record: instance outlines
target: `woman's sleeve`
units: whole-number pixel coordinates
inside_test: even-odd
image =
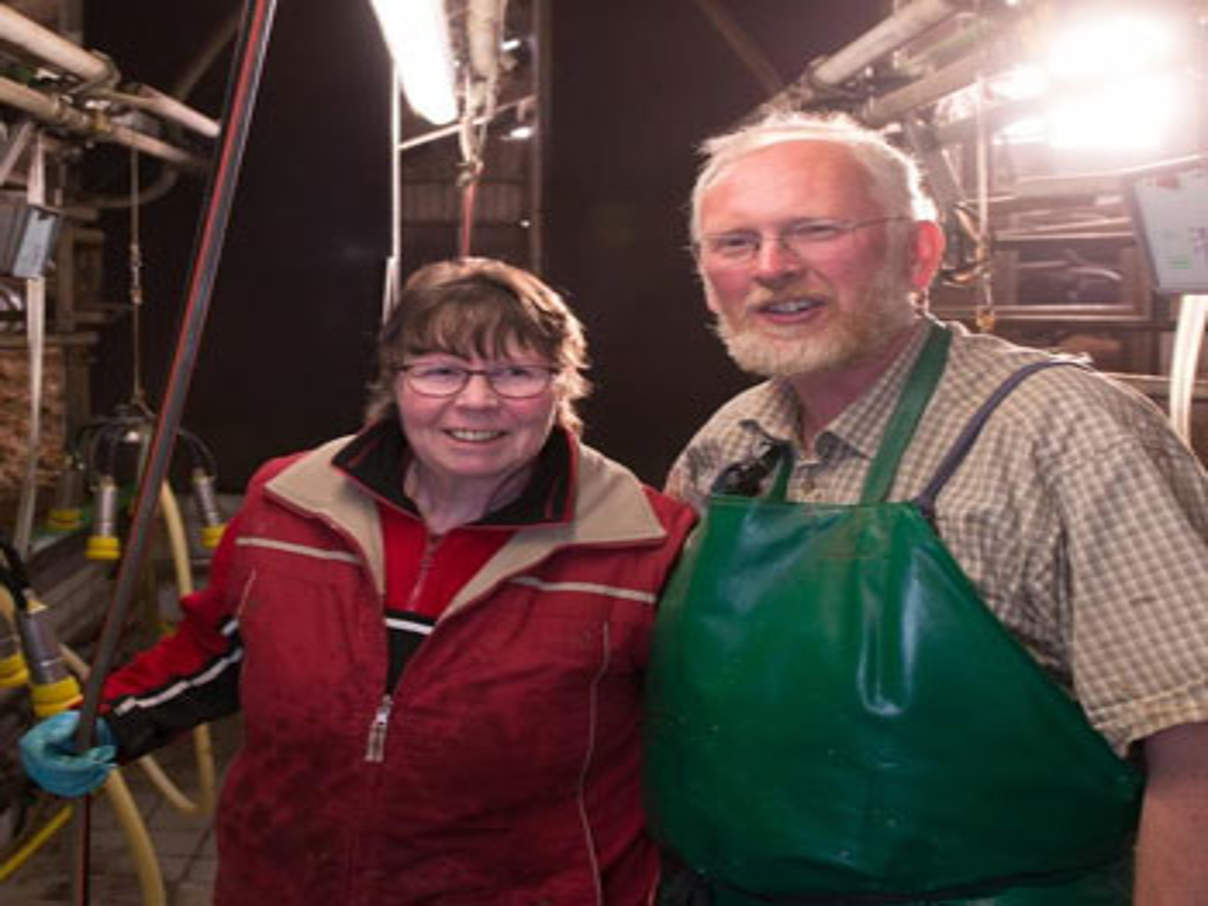
[[[102,693],[102,712],[118,743],[119,758],[123,761],[136,758],[163,745],[179,733],[239,710],[238,688],[243,649],[237,624],[238,590],[231,587],[232,566],[241,519],[237,514],[229,523],[213,559],[208,586],[181,599],[183,618],[175,631],[106,678]]]

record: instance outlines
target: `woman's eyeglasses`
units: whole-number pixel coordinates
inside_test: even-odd
[[[403,373],[407,385],[418,394],[431,397],[449,397],[457,394],[465,388],[472,376],[479,375],[484,377],[495,394],[506,399],[523,399],[538,396],[548,388],[559,369],[542,365],[507,364],[480,369],[474,369],[456,365],[439,363],[408,365],[401,366],[398,370]]]

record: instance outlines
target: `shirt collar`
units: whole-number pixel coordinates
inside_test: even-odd
[[[869,389],[848,406],[826,426],[819,436],[830,435],[868,460],[875,456],[890,418],[903,391],[910,372],[926,340],[930,318],[922,318],[914,327],[908,340],[888,367]]]
[[[868,459],[875,456],[885,429],[915,361],[925,343],[931,318],[925,316],[913,329],[911,336],[895,358],[869,389],[849,405],[815,436],[813,454],[821,456],[828,454],[828,447],[839,444]],[[747,430],[763,434],[769,440],[784,439],[799,447],[801,435],[801,404],[786,377],[769,380],[757,417],[743,420]]]

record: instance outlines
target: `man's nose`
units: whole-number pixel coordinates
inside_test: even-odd
[[[775,235],[763,236],[754,261],[754,277],[764,282],[777,282],[800,273],[804,267],[804,263],[799,255],[790,249],[780,237]]]

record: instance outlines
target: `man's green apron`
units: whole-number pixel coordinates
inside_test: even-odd
[[[674,857],[699,875],[714,906],[767,903],[936,903],[984,906],[1118,906],[1130,902],[1126,876],[1142,785],[1140,774],[1115,754],[1069,698],[992,616],[929,522],[935,499],[998,402],[1039,365],[1015,373],[978,412],[919,499],[885,503],[897,465],[945,364],[950,333],[934,325],[875,458],[858,506],[785,502],[790,455],[784,455],[769,498],[715,495],[660,606],[649,678],[646,765],[647,804],[652,832]]]

